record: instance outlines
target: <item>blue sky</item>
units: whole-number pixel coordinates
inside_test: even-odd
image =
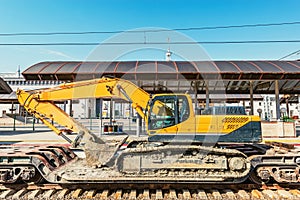
[[[0,33],[41,32],[69,32],[92,31],[107,31],[141,29],[147,27],[155,27],[168,29],[196,27],[217,26],[252,24],[290,22],[300,21],[299,7],[300,1],[296,0],[197,0],[192,1],[156,0],[143,0],[133,1],[117,0],[104,1],[88,0],[0,0]],[[152,34],[148,33],[113,35],[115,34],[65,35],[43,36],[14,36],[6,37],[0,36],[0,43],[46,43],[69,42],[95,42],[100,43],[104,41],[139,42],[145,39],[149,42],[164,41],[169,37],[171,42],[178,40],[191,41],[189,40],[200,41],[280,40],[295,40],[300,39],[300,25],[288,25],[253,28],[240,28],[192,31],[183,31],[179,33]],[[31,65],[41,61],[60,60],[88,60],[98,47],[94,46],[0,46],[0,72],[14,72],[20,66],[22,71]],[[206,44],[200,45],[211,60],[253,60],[278,59],[292,52],[300,50],[300,43],[277,44],[234,44],[211,45]],[[127,55],[113,55],[116,51],[125,47],[102,47],[100,53],[99,60],[105,60],[115,58],[127,60],[164,60],[164,49],[168,48],[168,45],[164,45],[152,47],[141,45],[131,52],[130,47],[126,47]],[[181,48],[192,53],[194,49],[188,46],[181,46],[169,45],[172,51],[176,51]],[[289,59],[299,59],[300,55],[293,55]],[[175,55],[174,59],[180,58]],[[109,52],[110,56],[105,55]]]

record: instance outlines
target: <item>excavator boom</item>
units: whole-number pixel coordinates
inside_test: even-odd
[[[146,92],[131,82],[126,80],[115,78],[102,78],[98,79],[76,82],[62,84],[57,87],[45,90],[40,91],[36,93],[36,97],[41,101],[61,101],[70,99],[91,98],[102,98],[106,97],[113,98],[120,98],[128,101],[134,104],[132,105],[142,117],[144,117],[144,113],[140,111],[146,108],[148,102],[151,96]]]

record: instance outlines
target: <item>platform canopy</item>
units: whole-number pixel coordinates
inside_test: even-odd
[[[8,94],[12,93],[12,90],[8,84],[0,77],[0,94]]]
[[[14,93],[13,91],[9,85],[0,77],[0,103],[6,103],[17,102],[16,95],[15,91]]]
[[[164,92],[169,91],[184,92],[197,89],[199,94],[204,93],[207,88],[211,92],[233,94],[249,94],[250,84],[252,85],[254,93],[261,94],[274,94],[275,87],[274,80],[279,80],[279,92],[282,94],[300,94],[300,85],[299,81],[300,75],[300,61],[273,61],[269,60],[259,61],[252,60],[250,61],[193,61],[189,62],[183,61],[125,61],[103,62],[43,62],[35,64],[26,69],[22,74],[28,80],[54,80],[71,81],[92,79],[104,76],[109,76],[127,79],[136,83],[147,91],[154,92]]]

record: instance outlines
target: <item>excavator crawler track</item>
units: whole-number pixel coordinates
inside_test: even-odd
[[[123,173],[126,176],[133,176],[156,177],[157,179],[178,178],[182,179],[186,178],[201,182],[212,182],[216,181],[233,182],[242,182],[251,169],[250,163],[245,155],[239,151],[227,149],[221,149],[201,146],[167,145],[166,146],[154,147],[129,148],[122,152],[119,157],[116,164],[118,171]]]

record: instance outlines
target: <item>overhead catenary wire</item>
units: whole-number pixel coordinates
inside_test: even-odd
[[[296,55],[300,53],[300,50],[296,50],[298,51],[295,51],[280,58],[277,60],[282,60],[291,56]]]
[[[223,44],[254,44],[275,43],[299,43],[300,41],[300,40],[249,40],[245,41],[194,41],[186,42],[188,41],[167,42],[102,42],[104,43],[98,42],[70,42],[48,43],[0,43],[0,46],[89,46],[102,45],[112,46],[133,45],[170,45],[168,44],[177,45],[184,45],[205,44],[214,45]]]
[[[300,25],[300,21],[296,21],[292,22],[270,23],[245,24],[241,25],[214,26],[196,27],[179,28],[169,29],[156,29],[134,30],[125,30],[103,31],[92,31],[64,32],[26,32],[4,33],[0,33],[0,36],[4,37],[5,36],[42,36],[61,35],[76,35],[97,34],[110,34],[125,33],[123,32],[130,33],[138,33],[143,32],[141,33],[150,32],[160,32],[181,31],[191,31],[212,30],[221,29],[242,28],[249,28],[262,27],[275,26],[296,25]]]

